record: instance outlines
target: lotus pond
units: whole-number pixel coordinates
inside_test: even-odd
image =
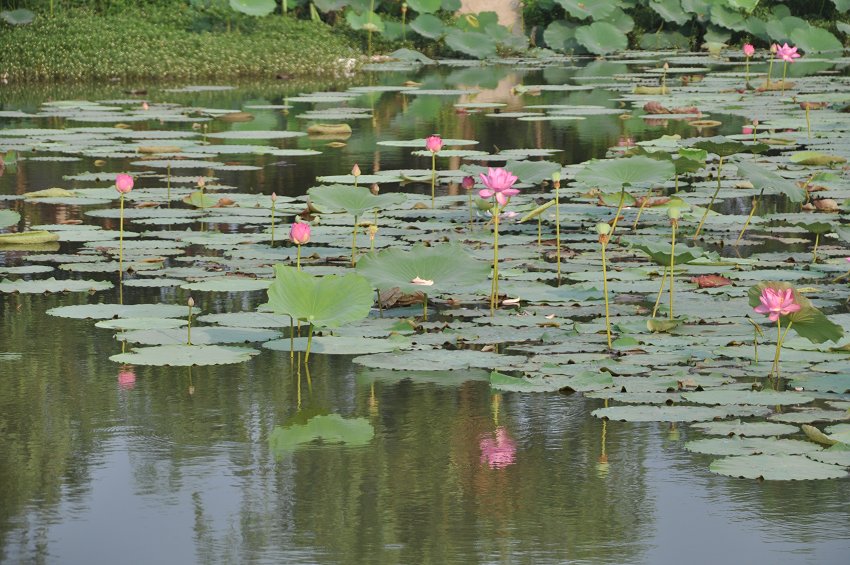
[[[784,83],[758,54],[747,67],[731,51],[722,59],[699,54],[635,53],[621,60],[533,59],[488,66],[456,61],[434,66],[408,61],[375,64],[350,84],[300,85],[151,86],[141,98],[120,85],[33,93],[7,90],[0,112],[0,305],[0,560],[11,563],[492,563],[713,563],[717,562],[844,563],[850,546],[850,355],[848,180],[847,60],[805,58],[791,65]],[[293,246],[288,233],[295,220],[310,223],[309,240]],[[502,168],[519,178],[509,191],[489,185]],[[758,299],[783,295],[771,322]]]

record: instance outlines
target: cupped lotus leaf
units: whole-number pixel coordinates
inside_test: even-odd
[[[117,363],[150,366],[199,366],[241,363],[248,361],[255,355],[260,354],[258,350],[242,347],[232,347],[213,345],[197,345],[175,344],[136,348],[129,352],[111,356],[110,360]]]
[[[176,318],[188,316],[188,307],[184,305],[154,304],[123,305],[119,304],[86,304],[84,305],[63,306],[48,310],[47,314],[63,318],[86,319],[138,318],[146,318],[150,317],[161,318]],[[194,311],[201,311],[195,307]]]
[[[734,456],[716,460],[709,465],[709,470],[715,473],[732,477],[767,480],[808,480],[841,478],[847,476],[847,471],[834,465],[818,462],[801,455],[750,455],[748,456]]]
[[[279,456],[287,454],[304,445],[320,440],[324,443],[331,444],[344,444],[348,446],[358,446],[367,445],[374,436],[374,428],[366,418],[357,418],[347,419],[337,414],[313,416],[306,424],[297,424],[285,427],[276,426],[269,436],[269,443],[272,453]]]
[[[180,287],[185,290],[196,291],[225,292],[245,292],[249,291],[266,290],[271,284],[271,279],[256,279],[247,277],[229,276],[222,277],[211,277],[199,282],[184,284]]]
[[[770,438],[749,438],[734,437],[730,438],[716,438],[695,440],[684,443],[684,448],[690,452],[703,454],[729,456],[738,455],[800,455],[822,450],[820,446],[810,442],[798,440]]]
[[[4,228],[18,223],[20,220],[20,213],[10,210],[0,210],[0,228]]]
[[[703,406],[659,406],[636,405],[632,406],[621,406],[602,408],[593,411],[592,415],[596,417],[619,421],[638,422],[692,422],[707,421],[724,418],[728,416],[745,416],[761,414],[765,411],[757,407],[733,406],[707,407]]]
[[[389,352],[409,346],[406,338],[392,339],[380,339],[361,337],[320,336],[312,338],[311,353],[338,355],[358,355]],[[277,351],[306,351],[308,343],[307,337],[299,337],[292,340],[288,338],[269,341],[263,344],[264,348]]]
[[[445,36],[445,42],[447,47],[464,54],[481,59],[495,57],[497,53],[497,48],[496,43],[488,34],[449,28]]]
[[[366,277],[379,291],[398,287],[404,293],[422,292],[429,295],[436,295],[452,291],[463,290],[473,287],[487,280],[492,266],[488,263],[476,259],[467,253],[458,245],[441,245],[430,247],[421,244],[413,246],[409,251],[397,248],[391,248],[379,252],[361,256],[357,263],[357,272]],[[418,281],[427,281],[433,283],[426,286]]]
[[[125,318],[102,320],[95,323],[95,327],[114,330],[151,330],[170,329],[182,327],[187,325],[187,320],[172,318],[161,318],[145,317],[143,318]]]
[[[43,280],[17,280],[13,281],[4,279],[0,281],[0,292],[9,293],[23,293],[30,294],[53,293],[80,292],[93,292],[107,290],[113,288],[113,283],[106,281],[80,280],[57,280],[53,277]]]
[[[404,194],[398,193],[387,193],[376,196],[366,187],[362,186],[354,187],[336,184],[309,188],[308,194],[312,203],[318,207],[330,211],[345,211],[358,218],[370,210],[392,208],[404,202],[406,198]]]
[[[233,10],[247,15],[259,17],[265,16],[271,13],[275,10],[276,6],[275,0],[229,0],[230,6]]]
[[[192,327],[191,334],[192,345],[227,344],[265,342],[280,336],[279,331],[255,328],[237,328],[217,326]],[[117,340],[144,345],[159,345],[182,344],[187,342],[187,329],[181,328],[165,328],[163,329],[143,329],[126,331],[116,335]]]
[[[620,189],[625,186],[645,185],[661,183],[673,178],[676,170],[671,162],[658,161],[642,156],[601,160],[591,160],[576,176],[576,180],[588,186],[596,186],[602,189]]]
[[[662,266],[670,266],[670,253],[671,249],[670,242],[658,239],[641,238],[629,242],[631,247],[639,249],[645,253],[656,263]],[[686,245],[677,245],[675,249],[675,253],[674,257],[676,265],[687,264],[703,255],[704,250],[699,247],[690,247]]]
[[[813,401],[813,397],[804,395],[800,393],[787,391],[783,392],[775,391],[727,390],[713,390],[707,391],[690,392],[683,395],[687,401],[700,404],[719,405],[737,404],[758,405],[793,405],[806,404]]]
[[[510,364],[521,364],[525,362],[526,358],[522,356],[511,356],[472,350],[425,350],[421,351],[407,351],[360,356],[353,359],[354,363],[371,368],[404,371],[431,371],[464,370],[471,368],[495,369]]]
[[[770,149],[769,145],[762,143],[745,143],[721,136],[716,136],[698,141],[691,147],[702,149],[719,157],[724,158],[740,153],[762,153]]]
[[[0,234],[0,247],[5,246],[21,246],[38,245],[58,241],[60,237],[58,234],[42,230],[35,230],[16,233],[8,233]]]
[[[522,183],[537,184],[547,179],[551,178],[553,173],[560,172],[562,167],[559,163],[547,161],[508,161],[504,168],[519,178]]]
[[[802,151],[791,154],[789,160],[793,163],[810,166],[829,166],[829,167],[846,162],[846,158],[834,155],[831,155],[814,151]]]
[[[445,32],[445,26],[439,18],[431,14],[421,14],[410,22],[410,28],[420,35],[429,39],[439,39]]]
[[[10,25],[25,25],[31,23],[35,18],[35,13],[27,9],[20,8],[13,10],[6,10],[0,11],[0,17]]]
[[[366,278],[356,273],[318,277],[285,265],[275,265],[275,279],[268,290],[269,302],[262,306],[276,314],[284,314],[319,327],[333,328],[359,320],[367,317],[374,302],[372,286]]]
[[[589,25],[578,27],[575,32],[575,39],[590,52],[598,55],[602,55],[625,50],[628,45],[628,39],[624,33],[611,23],[603,21],[597,21]],[[589,4],[596,4],[596,2],[592,2]]]
[[[843,47],[842,43],[830,32],[820,27],[811,26],[797,28],[791,31],[790,38],[794,45],[800,48],[807,54],[817,52],[822,52],[841,51]]]
[[[803,433],[812,441],[822,445],[831,446],[840,443],[838,439],[833,439],[828,436],[815,427],[807,424],[802,425]]]
[[[838,342],[844,336],[844,331],[841,326],[831,321],[804,296],[788,283],[776,281],[760,283],[751,287],[748,292],[750,306],[754,308],[760,305],[760,297],[765,287],[780,290],[792,289],[795,303],[801,306],[800,310],[781,317],[782,324],[787,327],[788,321],[792,322],[791,326],[797,334],[813,343],[822,343],[828,341]]]
[[[507,375],[494,371],[490,374],[490,387],[495,390],[517,392],[542,392],[557,391],[567,389],[574,391],[597,391],[614,386],[612,377],[610,373],[603,371],[584,370],[575,375],[562,375],[544,376],[537,378],[520,378]]]
[[[183,202],[192,206],[203,209],[213,207],[218,203],[219,199],[208,195],[205,191],[199,190],[191,193],[183,198]]]
[[[748,162],[737,162],[736,166],[738,170],[738,175],[750,181],[756,190],[764,190],[768,193],[781,193],[786,195],[791,202],[804,202],[807,197],[807,191],[795,183],[784,178],[758,165]]]
[[[770,422],[742,422],[738,420],[724,421],[700,423],[691,424],[691,427],[698,429],[704,433],[710,435],[757,437],[787,435],[799,432],[799,428],[793,425]]]

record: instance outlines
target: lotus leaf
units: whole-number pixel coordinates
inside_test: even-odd
[[[367,187],[361,186],[355,188],[349,186],[336,184],[310,188],[307,193],[313,204],[329,211],[345,211],[358,218],[370,210],[392,208],[397,206],[405,201],[405,195],[400,193],[391,193],[374,196]]]
[[[365,354],[389,352],[409,346],[409,342],[404,338],[394,339],[381,339],[358,337],[319,336],[312,339],[311,352],[333,355],[361,355]],[[307,351],[307,338],[300,337],[292,340],[286,338],[267,342],[263,344],[264,348],[277,351]]]
[[[20,280],[12,281],[4,279],[0,282],[0,292],[11,293],[26,293],[30,294],[51,293],[78,292],[92,292],[106,290],[113,288],[113,284],[107,281],[79,280],[58,280],[51,278],[44,280]]]
[[[733,437],[731,438],[716,438],[696,440],[685,443],[684,448],[689,451],[696,453],[727,456],[736,455],[755,455],[759,454],[772,455],[800,455],[822,450],[820,446],[806,441],[788,439],[766,438],[749,438]]]
[[[787,435],[799,432],[799,427],[793,425],[768,422],[742,422],[739,420],[733,420],[727,421],[700,423],[693,424],[690,426],[696,428],[709,435],[742,436],[750,437]]]
[[[337,414],[313,416],[306,424],[297,424],[285,427],[276,426],[269,436],[269,442],[271,451],[279,456],[292,452],[300,446],[320,440],[324,443],[340,443],[350,446],[360,446],[368,444],[374,436],[374,428],[366,418],[359,418],[347,419]]]
[[[14,211],[10,210],[0,210],[0,228],[4,228],[15,224],[20,221],[20,214]]]
[[[809,300],[788,283],[780,282],[764,282],[751,287],[748,292],[750,306],[754,308],[760,304],[760,297],[764,288],[772,288],[780,290],[793,289],[795,302],[801,306],[800,310],[781,318],[787,325],[788,321],[793,322],[791,326],[797,334],[813,343],[822,343],[826,341],[838,342],[844,334],[843,328],[831,321],[818,309],[813,306]]]
[[[578,181],[589,186],[597,186],[601,189],[614,189],[619,190],[625,186],[642,186],[660,183],[672,178],[676,172],[672,162],[663,162],[641,156],[605,160],[592,160],[575,176]]]
[[[732,406],[707,407],[697,406],[651,406],[638,405],[634,406],[620,406],[596,409],[591,414],[598,418],[604,418],[612,420],[634,422],[698,422],[724,418],[728,416],[746,416],[760,414],[764,411],[756,407]]]
[[[137,365],[162,366],[196,366],[230,364],[246,362],[252,357],[260,353],[258,350],[242,347],[230,347],[214,345],[181,345],[165,345],[137,348],[129,352],[111,356],[110,360],[119,363]]]
[[[847,476],[848,472],[833,465],[818,462],[799,455],[751,455],[749,456],[735,456],[717,460],[711,463],[709,470],[716,473],[733,477],[768,480],[808,480],[840,478]]]
[[[794,392],[761,391],[721,390],[712,390],[687,393],[683,395],[687,401],[702,404],[719,405],[736,404],[759,405],[793,405],[804,404],[814,401],[813,397]]]
[[[764,190],[768,193],[774,193],[779,192],[786,195],[793,202],[804,202],[807,197],[807,193],[805,189],[800,187],[794,183],[753,163],[745,162],[736,163],[739,175],[750,181],[756,190]]]
[[[169,318],[183,317],[187,315],[187,307],[183,305],[155,304],[124,305],[118,304],[85,304],[59,307],[48,310],[47,314],[64,318],[87,319],[136,318],[148,317]],[[194,311],[200,311],[196,307]]]
[[[192,328],[191,337],[193,345],[198,345],[264,342],[279,337],[279,332],[272,330],[253,328],[237,328],[216,326],[208,327],[201,326]],[[187,342],[187,330],[182,328],[159,328],[157,329],[142,329],[126,331],[116,335],[117,340],[144,345],[179,345]]]
[[[40,230],[38,231],[28,231],[17,233],[10,233],[0,234],[0,246],[4,246],[21,245],[25,246],[30,245],[36,245],[58,241],[60,237],[58,234]]]

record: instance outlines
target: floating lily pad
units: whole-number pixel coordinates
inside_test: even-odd
[[[180,305],[157,304],[122,305],[118,304],[88,304],[58,307],[48,310],[47,314],[54,316],[66,318],[89,319],[134,318],[150,317],[155,318],[171,318],[187,316],[188,307]]]
[[[231,364],[245,362],[261,352],[257,350],[243,347],[229,347],[214,345],[166,345],[137,348],[130,352],[111,356],[110,360],[119,363],[137,365],[164,366],[193,366]]]
[[[155,330],[179,328],[187,325],[187,320],[172,318],[120,318],[116,319],[102,320],[95,323],[95,327],[116,330]]]
[[[311,353],[315,353],[335,355],[358,355],[374,353],[390,352],[408,345],[397,340],[350,337],[322,336],[312,339]],[[307,338],[299,337],[290,342],[289,338],[265,342],[262,347],[277,351],[307,351]]]
[[[620,406],[597,409],[592,412],[593,416],[612,420],[634,422],[695,422],[726,418],[728,416],[745,416],[762,414],[767,411],[754,407],[733,406],[715,407],[687,406],[656,406],[637,405],[633,406]]]
[[[267,290],[273,281],[270,279],[255,279],[246,277],[226,276],[224,277],[211,277],[200,282],[184,284],[180,287],[186,290],[197,291],[224,292],[242,292],[262,290]]]
[[[443,350],[427,350],[425,351],[415,351],[367,355],[354,358],[353,362],[366,367],[382,369],[420,371],[462,370],[470,368],[476,368],[493,369],[509,363],[523,363],[526,357],[502,355],[470,350],[447,351]]]
[[[715,473],[733,477],[768,480],[809,480],[842,478],[848,475],[847,471],[833,465],[818,462],[800,455],[752,455],[750,456],[735,456],[717,460],[711,463],[709,470]]]
[[[754,455],[758,454],[775,455],[799,455],[822,450],[819,446],[813,443],[799,440],[768,438],[731,437],[733,438],[717,438],[696,440],[685,443],[684,448],[689,451],[696,453],[727,456],[734,455]]]
[[[799,432],[799,428],[793,425],[768,422],[742,422],[739,420],[725,421],[701,423],[694,423],[690,426],[698,429],[707,434],[714,435],[757,437],[787,435]]]
[[[793,405],[804,404],[814,401],[813,397],[794,392],[760,391],[720,390],[689,392],[683,395],[686,400],[694,403],[716,405],[737,404],[760,405]]]
[[[4,279],[0,282],[0,292],[11,293],[26,293],[30,294],[49,293],[82,292],[93,292],[107,290],[113,288],[113,283],[106,281],[80,280],[57,280],[53,277],[45,280],[17,280],[13,281]]]

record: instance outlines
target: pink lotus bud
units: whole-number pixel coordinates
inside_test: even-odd
[[[433,135],[426,138],[425,143],[427,150],[433,153],[437,153],[441,150],[443,143],[442,138],[438,135]]]
[[[304,245],[310,241],[310,224],[297,222],[291,225],[289,237],[291,241],[297,245]]]
[[[474,187],[475,183],[475,179],[471,176],[467,176],[462,179],[461,186],[466,190],[470,190]]]
[[[354,177],[359,177],[361,174],[361,170],[358,164],[354,164],[352,168],[351,173]]]
[[[746,57],[752,57],[755,52],[755,47],[751,44],[744,44],[743,49],[743,51]]]
[[[115,185],[118,192],[123,194],[129,192],[133,189],[134,183],[133,177],[131,175],[122,173],[116,176]]]
[[[771,53],[776,54],[779,48],[778,44],[772,44],[770,48]]]
[[[149,110],[149,106],[147,102],[145,101],[143,101],[142,104],[142,109],[146,111]]]
[[[203,177],[197,177],[196,182],[197,187],[202,189],[205,188],[206,182],[205,178]]]
[[[277,196],[275,192],[274,191],[271,195],[271,198],[272,202],[276,202],[277,198]]]

